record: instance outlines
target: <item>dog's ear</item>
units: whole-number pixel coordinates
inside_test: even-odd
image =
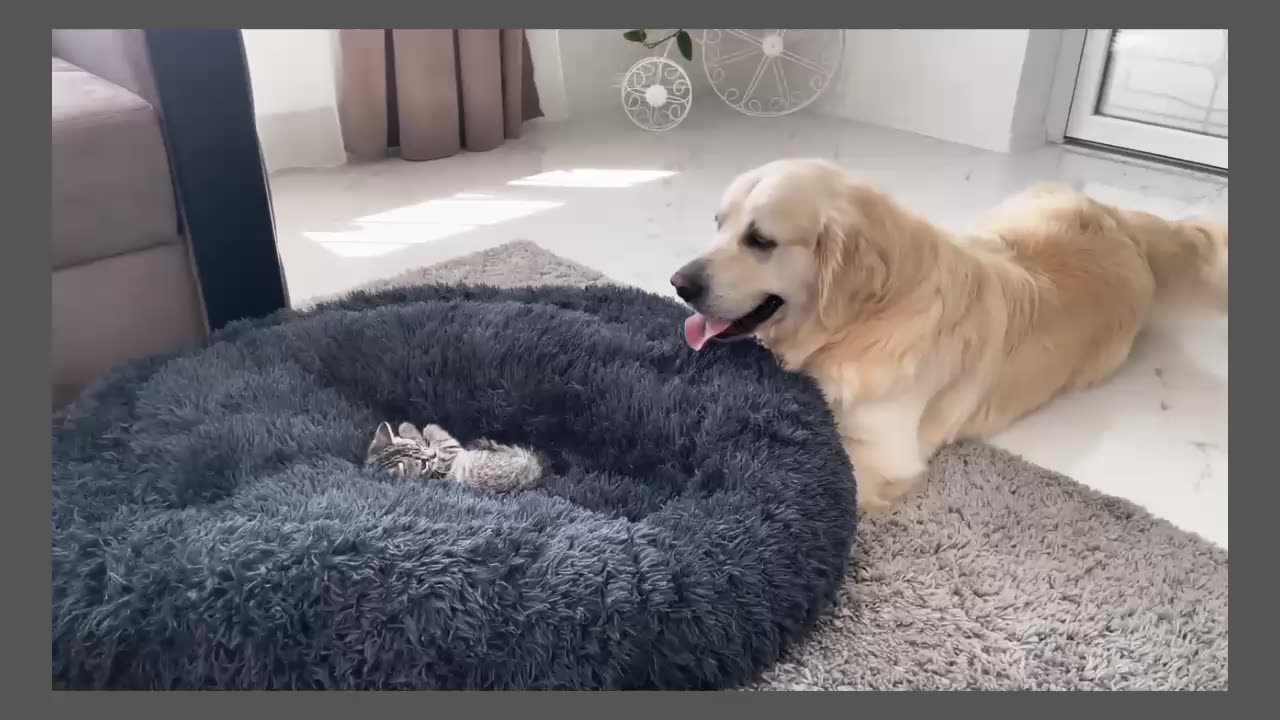
[[[840,224],[833,217],[828,217],[824,222],[818,236],[815,251],[818,275],[817,280],[817,305],[819,320],[825,327],[832,327],[838,324],[841,311],[845,303],[845,298],[837,297],[840,275],[846,263],[846,256],[849,252],[846,238]]]
[[[885,249],[878,246],[868,234],[866,219],[834,214],[825,219],[817,241],[816,254],[818,273],[818,316],[824,327],[834,328],[848,321],[847,313],[851,310],[881,302],[888,276],[888,260]]]

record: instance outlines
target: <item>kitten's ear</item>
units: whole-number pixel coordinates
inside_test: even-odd
[[[393,442],[394,436],[390,425],[386,422],[381,422],[376,429],[374,437],[367,452],[371,455],[380,452],[390,446]]]
[[[436,424],[429,424],[423,427],[423,435],[426,442],[432,444],[439,443],[456,442],[452,435]]]
[[[423,436],[413,424],[406,422],[400,424],[398,431],[400,437],[411,440],[425,445],[426,443]]]

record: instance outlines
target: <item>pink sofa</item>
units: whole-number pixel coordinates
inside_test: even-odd
[[[163,122],[142,30],[53,30],[52,71],[52,339],[51,350],[53,402],[56,409],[75,397],[80,390],[112,367],[135,357],[196,345],[208,337],[207,323],[189,243],[183,232],[182,209],[172,178]]]

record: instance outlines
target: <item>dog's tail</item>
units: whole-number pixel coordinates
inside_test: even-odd
[[[1219,311],[1225,315],[1228,307],[1228,231],[1227,224],[1201,218],[1192,218],[1170,221],[1148,213],[1129,211],[1123,213],[1125,223],[1132,231],[1131,235],[1145,256],[1155,279],[1157,303],[1170,308],[1196,307]]]

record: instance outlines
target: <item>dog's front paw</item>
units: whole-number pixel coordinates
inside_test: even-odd
[[[857,498],[857,506],[859,513],[883,513],[888,512],[894,509],[895,504],[892,502],[859,490]]]
[[[864,513],[871,512],[875,513],[892,511],[897,507],[902,498],[911,492],[919,483],[921,475],[900,479],[892,479],[869,469],[855,472],[857,504],[859,512]]]

